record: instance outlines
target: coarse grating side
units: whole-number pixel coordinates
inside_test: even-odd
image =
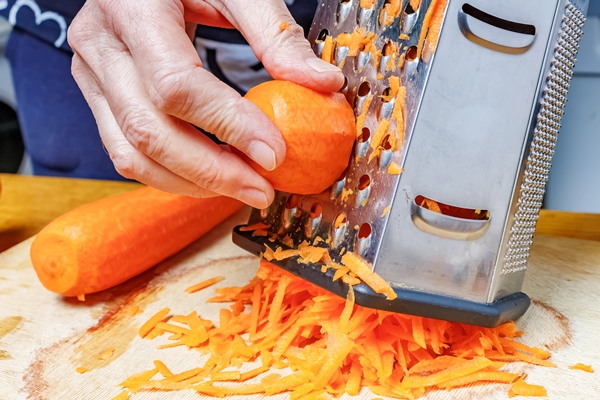
[[[565,15],[562,22],[549,75],[547,81],[529,154],[519,195],[515,217],[510,233],[502,274],[509,274],[525,270],[540,209],[542,205],[545,189],[565,104],[577,52],[579,48],[578,43],[582,35],[585,15],[570,2],[567,2]]]

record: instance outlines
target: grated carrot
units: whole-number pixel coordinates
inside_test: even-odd
[[[191,294],[211,286],[225,279],[225,278],[221,276],[217,276],[198,283],[189,287],[185,289],[186,292]]]
[[[385,294],[387,299],[392,300],[398,297],[388,283],[372,271],[372,267],[353,253],[349,252],[342,257],[342,264],[348,268],[377,293],[381,293]]]
[[[77,295],[78,302],[79,301],[80,301],[84,302],[85,300],[85,294],[81,294]]]
[[[404,170],[394,162],[391,162],[389,166],[388,167],[388,173],[392,175],[397,175],[399,174]]]
[[[250,225],[242,226],[238,229],[243,232],[246,231],[266,230],[270,229],[271,226],[267,224],[261,222]]]
[[[547,396],[546,390],[543,386],[537,385],[528,384],[523,379],[519,379],[512,385],[508,392],[508,396],[512,398],[513,397],[518,395],[523,396]]]
[[[154,364],[155,366],[158,371],[163,377],[168,378],[174,375],[167,367],[162,361],[156,360],[155,359]]]
[[[235,307],[221,309],[219,325],[203,319],[195,312],[185,315],[174,315],[166,322],[161,321],[170,311],[164,312],[158,322],[150,324],[152,330],[177,331],[178,340],[170,339],[168,345],[179,346],[196,332],[205,332],[205,342],[195,344],[201,352],[210,354],[204,365],[174,375],[158,360],[153,363],[156,368],[134,375],[123,382],[121,386],[133,393],[142,390],[179,390],[192,389],[201,394],[220,397],[235,395],[289,393],[291,399],[338,397],[343,394],[356,395],[367,387],[376,395],[404,398],[422,397],[426,392],[491,382],[514,383],[511,393],[540,393],[538,386],[515,382],[518,375],[501,371],[506,362],[521,362],[550,366],[546,352],[515,341],[520,334],[512,322],[495,328],[484,328],[364,308],[355,304],[355,291],[351,286],[345,300],[262,260],[256,277],[245,286],[219,289],[219,295],[227,298]],[[344,277],[360,279],[385,293],[392,288],[383,289],[367,275],[375,275],[368,264],[351,253],[346,253],[342,259],[343,266],[328,260],[324,265],[337,271],[347,271]],[[271,368],[291,368],[291,374],[286,376],[272,373]],[[213,386],[213,382],[231,380],[228,385]],[[151,380],[158,371],[165,379]],[[255,378],[258,383],[241,383]]]
[[[82,374],[88,372],[88,369],[84,367],[77,367],[76,370],[77,373]]]
[[[321,57],[321,59],[329,63],[333,63],[334,59],[334,49],[335,45],[334,44],[333,39],[331,36],[327,36],[325,39]]]
[[[291,30],[290,26],[289,25],[286,21],[282,20],[279,25],[279,29],[282,31]]]
[[[576,364],[568,367],[571,369],[581,370],[586,372],[593,373],[594,371],[591,365],[581,364],[583,363],[578,363]]]
[[[140,327],[139,332],[140,337],[143,338],[147,336],[155,327],[159,322],[169,314],[170,310],[169,308],[164,308],[151,317],[149,320]]]

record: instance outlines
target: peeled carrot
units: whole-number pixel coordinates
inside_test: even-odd
[[[231,198],[221,197],[201,199],[167,193],[148,187],[106,198],[77,208],[57,218],[43,229],[34,240],[30,252],[32,263],[41,282],[48,290],[67,296],[78,296],[103,290],[119,284],[144,271],[177,252],[206,233],[226,218],[242,207],[242,203]]]

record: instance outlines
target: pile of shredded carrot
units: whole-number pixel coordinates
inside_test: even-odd
[[[202,394],[219,397],[258,393],[267,395],[288,392],[291,399],[314,399],[345,394],[356,395],[366,388],[377,395],[413,399],[433,390],[448,390],[466,385],[495,382],[514,383],[508,394],[545,395],[544,387],[527,384],[519,374],[502,371],[507,362],[522,362],[551,367],[556,365],[546,360],[551,356],[544,350],[527,346],[514,340],[521,334],[511,322],[495,328],[484,328],[360,307],[354,303],[354,291],[351,285],[345,300],[283,270],[263,260],[255,278],[243,287],[218,288],[212,302],[230,302],[230,307],[221,309],[219,321],[214,323],[193,312],[187,315],[172,315],[170,309],[161,310],[140,328],[140,336],[149,340],[166,334],[171,342],[158,347],[163,348],[181,346],[210,356],[204,364],[190,370],[174,373],[161,360],[155,360],[152,368],[129,377],[121,385],[130,393],[148,390],[194,390]],[[196,285],[202,287],[214,283],[215,279]],[[119,398],[126,398],[127,393],[121,393]]]

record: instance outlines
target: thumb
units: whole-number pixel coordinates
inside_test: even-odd
[[[263,0],[259,2],[244,0],[229,0],[222,3],[227,10],[226,14],[235,27],[242,33],[265,68],[274,79],[288,80],[316,90],[330,92],[339,90],[344,85],[344,76],[339,68],[318,58],[314,53],[304,35],[302,27],[295,22],[283,0]]]

